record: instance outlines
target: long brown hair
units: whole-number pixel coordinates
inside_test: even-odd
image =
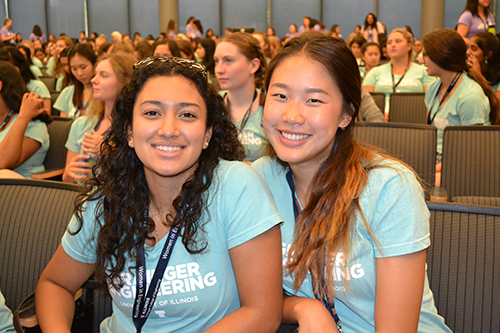
[[[288,254],[288,263],[285,267],[291,275],[294,275],[294,287],[297,291],[310,271],[314,294],[321,299],[328,297],[332,299],[334,294],[333,263],[330,259],[332,254],[342,251],[349,256],[355,219],[357,214],[364,218],[359,202],[361,194],[367,181],[370,170],[383,165],[383,161],[392,158],[370,149],[354,140],[354,120],[345,129],[337,131],[332,149],[329,155],[319,168],[309,186],[310,199],[298,217],[295,224],[295,236]],[[325,70],[325,75],[329,75],[336,84],[342,95],[343,101],[343,113],[355,119],[359,112],[361,100],[361,79],[356,61],[352,53],[342,42],[335,38],[308,32],[297,38],[293,38],[271,62],[266,75],[266,87],[268,87],[274,71],[284,59],[296,56],[304,56],[321,64]],[[367,231],[372,232],[365,219]],[[274,152],[274,158],[278,158]]]
[[[496,98],[488,83],[481,73],[471,68],[467,64],[467,46],[461,36],[453,29],[438,29],[425,36],[422,40],[423,46],[428,57],[437,65],[443,69],[448,71],[457,72],[465,71],[469,77],[480,85],[484,93],[488,98],[490,106],[490,120],[492,124],[500,124],[499,113],[499,106]]]

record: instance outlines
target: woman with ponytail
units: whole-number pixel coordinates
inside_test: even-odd
[[[428,112],[428,123],[435,125],[438,129],[436,169],[436,184],[439,184],[441,165],[441,159],[444,128],[448,126],[469,125],[488,125],[498,122],[498,102],[493,92],[481,73],[467,66],[467,47],[462,37],[455,31],[451,29],[437,29],[423,38],[424,56],[424,61],[429,76],[438,76],[437,80],[430,84],[426,92],[425,101]]]
[[[341,325],[345,332],[450,332],[442,318],[438,316],[426,277],[426,249],[429,245],[429,214],[425,202],[422,188],[415,173],[401,162],[354,140],[354,120],[359,112],[361,97],[361,80],[356,60],[345,44],[331,37],[306,34],[292,40],[274,57],[269,66],[266,79],[267,98],[264,109],[263,126],[270,144],[270,157],[263,157],[253,164],[269,185],[279,212],[284,220],[282,228],[284,274],[284,298],[283,321],[290,324],[298,323],[301,332],[336,332]]]

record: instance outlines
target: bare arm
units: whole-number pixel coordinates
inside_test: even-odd
[[[94,265],[82,263],[71,258],[60,245],[41,276],[36,289],[36,300],[37,318],[41,328],[45,332],[49,332],[53,333],[62,332],[70,332],[75,309],[74,294],[90,276],[94,270]]]
[[[241,307],[223,318],[205,331],[206,333],[223,332],[277,332],[281,320],[282,298],[282,274],[281,235],[279,226],[276,226],[266,232],[240,245],[233,248],[229,251],[240,298]]]
[[[424,250],[415,253],[399,256],[386,258],[376,259],[376,288],[375,311],[375,328],[377,333],[388,332],[396,332],[400,333],[411,332],[417,332],[419,318],[422,301],[425,276],[425,269],[426,251]]]
[[[467,45],[468,45],[469,40],[466,37],[469,31],[469,26],[465,25],[467,24],[459,23],[457,27],[457,31],[463,38]]]
[[[283,322],[290,324],[299,324],[299,333],[333,333],[338,332],[334,319],[323,304],[316,299],[303,297],[291,296],[283,295]]]
[[[374,86],[370,85],[366,85],[362,87],[366,89],[365,90],[369,92],[369,93],[374,92]]]
[[[43,104],[39,95],[32,93],[26,93],[23,97],[23,101],[18,115],[16,121],[12,126],[9,132],[0,144],[0,155],[2,155],[2,159],[0,159],[0,169],[15,169],[36,153],[41,146],[40,142],[24,136],[29,123],[31,120],[43,112],[45,112],[45,108],[40,106]]]

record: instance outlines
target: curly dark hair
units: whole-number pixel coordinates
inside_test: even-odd
[[[160,76],[186,78],[194,85],[206,104],[207,112],[207,129],[213,129],[209,146],[201,152],[193,177],[185,182],[178,197],[173,201],[173,206],[179,217],[172,226],[178,227],[182,242],[188,252],[192,254],[200,253],[206,249],[207,245],[203,235],[204,231],[200,219],[206,206],[206,191],[210,188],[219,159],[240,160],[244,159],[244,150],[239,141],[236,127],[232,124],[222,98],[208,82],[205,74],[200,71],[198,64],[177,58],[163,58],[153,57],[142,60],[150,62],[142,68],[136,68],[129,83],[125,85],[116,100],[112,115],[112,124],[101,146],[101,157],[92,170],[92,177],[87,180],[84,193],[76,199],[77,216],[82,228],[84,204],[90,201],[98,201],[95,218],[100,225],[97,243],[96,279],[103,285],[109,280],[113,288],[120,288],[123,284],[120,274],[125,268],[127,257],[138,263],[138,247],[142,246],[155,227],[154,221],[150,218],[144,221],[147,208],[154,199],[150,193],[143,166],[134,149],[128,147],[128,140],[133,122],[133,110],[136,99],[148,80]],[[147,228],[143,227],[143,222],[147,222]],[[170,224],[174,219],[167,217]]]

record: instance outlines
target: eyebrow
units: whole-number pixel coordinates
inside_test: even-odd
[[[326,90],[319,88],[312,87],[310,88],[306,88],[305,91],[307,93],[319,93],[327,95],[329,95],[329,94]],[[288,85],[284,83],[275,83],[270,86],[272,87],[276,87],[286,89],[290,89]]]
[[[174,106],[180,108],[188,107],[191,106],[201,109],[201,108],[198,103],[182,102],[175,102]],[[164,104],[162,101],[154,100],[146,100],[142,102],[141,105],[147,104],[151,104],[155,105],[160,106]]]

